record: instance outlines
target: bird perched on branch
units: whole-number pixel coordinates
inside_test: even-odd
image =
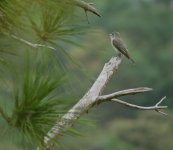
[[[111,43],[114,49],[117,50],[119,50],[117,51],[121,53],[119,54],[122,54],[129,59],[134,63],[136,62],[130,57],[130,56],[128,52],[128,50],[125,45],[120,36],[120,33],[118,32],[114,32],[109,34],[111,41]]]

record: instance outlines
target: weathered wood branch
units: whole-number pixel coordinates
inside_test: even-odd
[[[132,95],[140,93],[152,91],[153,89],[152,88],[144,87],[138,87],[140,88],[129,89],[116,92],[112,93],[107,95],[99,96],[98,101],[100,102],[110,100],[113,98],[121,97],[124,96],[128,95]]]
[[[103,69],[97,79],[87,93],[81,98],[77,104],[72,107],[60,120],[57,120],[56,124],[53,126],[44,138],[44,143],[47,148],[49,148],[50,145],[52,140],[59,135],[61,135],[65,128],[71,127],[75,120],[77,120],[82,114],[86,112],[91,108],[92,108],[100,94],[101,94],[103,90],[106,86],[108,82],[111,78],[116,72],[122,60],[122,58],[120,57],[113,57],[109,62],[105,64]]]
[[[101,17],[101,16],[95,7],[91,6],[94,4],[92,3],[87,3],[83,1],[79,0],[74,0],[75,5],[76,5],[80,7],[86,11],[92,12],[94,14],[100,17]]]
[[[113,98],[113,99],[110,100],[124,105],[128,107],[134,108],[142,110],[154,110],[164,115],[168,115],[167,114],[159,110],[161,109],[165,109],[169,106],[159,106],[160,103],[165,99],[167,98],[165,97],[163,97],[160,101],[153,106],[150,106],[146,107],[148,106],[144,107],[146,106],[141,106],[129,103],[118,99]]]
[[[165,114],[165,113],[160,111],[160,109],[164,109],[168,107],[166,106],[159,106],[160,104],[165,98],[162,98],[156,105],[149,107],[145,107],[132,104],[126,102],[121,100],[116,99],[114,98],[123,96],[127,95],[131,95],[150,91],[153,89],[147,87],[143,87],[125,90],[106,95],[102,95],[102,93],[107,84],[113,75],[117,72],[118,68],[121,63],[122,59],[122,55],[118,55],[117,57],[113,57],[109,62],[105,64],[100,74],[92,86],[86,94],[68,111],[61,119],[57,120],[56,124],[51,128],[44,138],[44,143],[47,150],[51,147],[53,140],[58,139],[58,137],[62,136],[63,132],[68,128],[72,126],[75,121],[97,104],[108,101],[114,101],[130,107],[136,108],[144,110],[154,110],[160,113]]]

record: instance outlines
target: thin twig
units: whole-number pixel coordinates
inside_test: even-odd
[[[148,92],[154,90],[152,88],[144,87],[138,87],[140,88],[129,89],[116,92],[115,92],[111,94],[100,96],[99,96],[98,100],[99,102],[104,101],[110,100],[110,99],[119,97],[128,95],[132,95],[145,92]]]
[[[13,34],[9,35],[14,39],[15,39],[31,47],[36,49],[41,47],[46,48],[53,50],[56,50],[54,47],[40,44],[32,43],[26,40],[15,35],[11,35]]]
[[[166,96],[165,96],[155,105],[158,106],[166,99]],[[168,115],[162,111],[161,111],[158,109],[154,110],[164,115]]]
[[[88,24],[90,24],[87,12],[88,11],[84,10],[86,17]]]
[[[138,109],[143,110],[154,110],[162,114],[167,115],[166,113],[160,111],[160,109],[165,109],[169,106],[159,106],[157,105],[158,103],[156,105],[147,107],[143,106],[141,106],[129,103],[122,100],[116,99],[115,98],[110,100],[124,105],[129,107]],[[161,100],[162,102],[165,98],[165,97],[163,98],[159,101],[159,105]]]
[[[155,105],[158,106],[166,99],[166,96],[165,96]]]

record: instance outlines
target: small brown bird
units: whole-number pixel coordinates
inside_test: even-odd
[[[128,50],[125,45],[120,36],[120,33],[118,32],[114,32],[110,34],[109,34],[111,41],[111,43],[114,49],[119,51],[120,53],[121,54],[122,54],[132,61],[134,64],[135,62],[130,56],[128,52]]]

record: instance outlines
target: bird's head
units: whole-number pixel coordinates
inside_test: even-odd
[[[113,32],[109,34],[110,39],[117,39],[115,38],[120,37],[120,33],[118,32]]]

